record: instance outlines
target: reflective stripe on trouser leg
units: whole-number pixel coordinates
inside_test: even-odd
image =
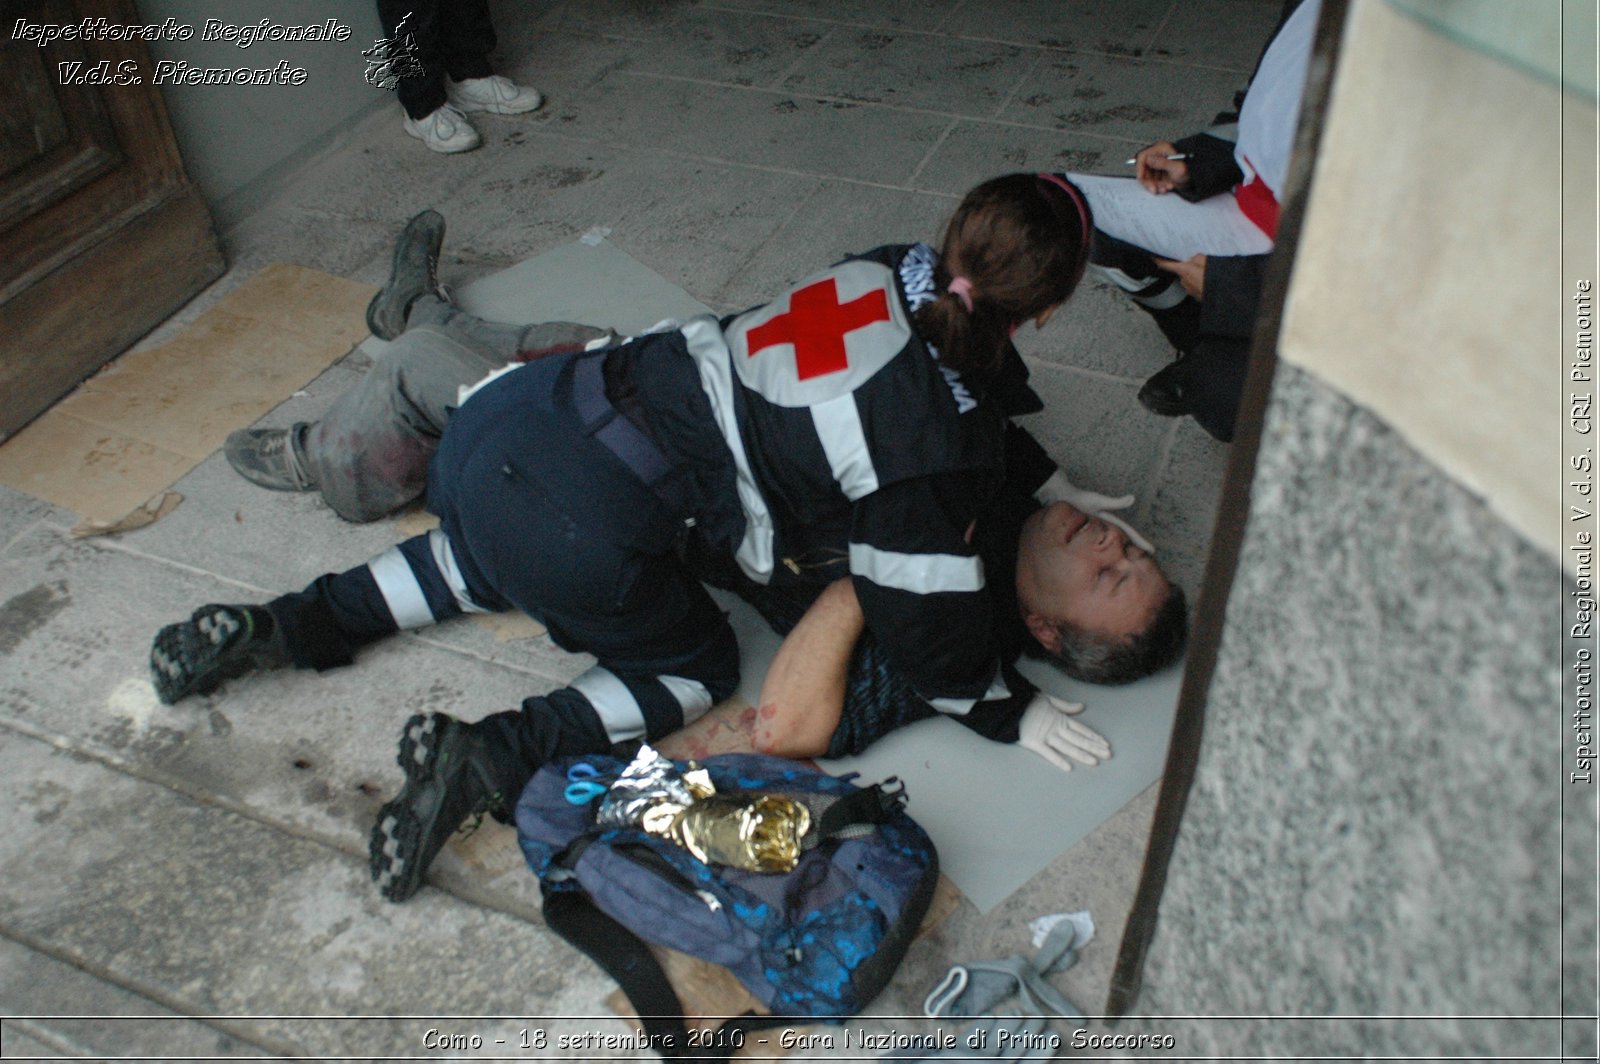
[[[424,535],[414,537],[371,560],[367,566],[398,628],[405,629],[427,626],[464,612],[492,612],[476,600],[467,587],[447,537],[437,528]]]
[[[640,737],[657,738],[675,731],[704,714],[713,702],[707,687],[697,681],[680,677],[624,678],[602,666],[595,666],[572,681],[570,687],[584,696],[597,714],[611,742],[617,742]]]

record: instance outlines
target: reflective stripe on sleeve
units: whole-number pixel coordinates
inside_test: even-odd
[[[929,699],[929,704],[940,712],[948,715],[961,716],[967,715],[977,703],[1009,698],[1011,693],[1003,678],[1002,673],[997,669],[990,686],[982,697],[974,699],[950,698]]]
[[[736,417],[729,349],[715,317],[702,314],[682,326],[687,348],[697,365],[703,389],[708,398],[720,433],[729,447],[737,473],[737,492],[746,520],[746,530],[735,556],[744,573],[761,585],[769,584],[774,567],[773,522],[765,500],[758,487],[743,444]]]
[[[912,554],[882,550],[865,544],[851,543],[849,549],[849,570],[880,586],[920,594],[947,592],[975,592],[986,586],[981,558],[946,554]]]

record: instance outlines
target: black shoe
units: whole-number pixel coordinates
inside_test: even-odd
[[[1190,378],[1191,366],[1181,356],[1178,360],[1150,377],[1138,392],[1138,401],[1149,410],[1157,415],[1169,417],[1185,416],[1193,412],[1194,398]]]
[[[316,490],[316,480],[307,467],[303,451],[304,439],[310,425],[301,421],[287,429],[245,429],[232,432],[225,441],[224,454],[230,465],[245,479],[270,490],[299,492]]]
[[[424,210],[409,221],[397,240],[393,254],[391,273],[387,282],[373,298],[367,310],[366,321],[372,334],[384,340],[393,340],[404,331],[410,305],[421,295],[439,292],[436,269],[445,229],[445,221],[437,211]]]
[[[261,606],[206,604],[194,612],[189,621],[169,625],[160,630],[153,641],[150,662],[153,684],[162,703],[172,704],[192,694],[209,694],[225,681],[255,671],[276,668],[288,664],[288,653],[269,612]]]
[[[369,871],[381,894],[391,902],[403,902],[419,889],[426,871],[451,834],[469,818],[492,812],[501,818],[508,813],[483,741],[470,725],[444,714],[418,715],[408,720],[399,744],[397,762],[407,777],[400,794],[380,809],[369,842]]]

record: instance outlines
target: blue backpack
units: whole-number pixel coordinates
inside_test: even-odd
[[[777,793],[806,804],[814,815],[799,862],[789,873],[757,872],[701,862],[684,847],[639,829],[595,826],[596,801],[577,804],[569,797],[569,770],[581,760],[605,776],[621,772],[627,762],[599,755],[553,761],[534,775],[518,802],[515,818],[524,855],[541,881],[546,923],[615,977],[639,1015],[651,1046],[665,1056],[725,1059],[749,1031],[798,1019],[839,1022],[866,1006],[890,980],[922,922],[939,876],[936,850],[925,832],[904,810],[904,788],[895,781],[864,787],[788,760],[754,753],[709,756],[703,763],[719,793]],[[644,940],[726,966],[773,1015],[731,1018],[712,1038],[700,1031],[689,1045],[680,1003]]]

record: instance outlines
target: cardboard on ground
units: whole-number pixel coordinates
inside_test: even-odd
[[[366,335],[363,312],[374,288],[303,267],[274,263],[230,293],[169,342],[120,356],[0,447],[0,482],[106,525],[121,520],[218,449],[229,432],[250,425],[345,354]]]

